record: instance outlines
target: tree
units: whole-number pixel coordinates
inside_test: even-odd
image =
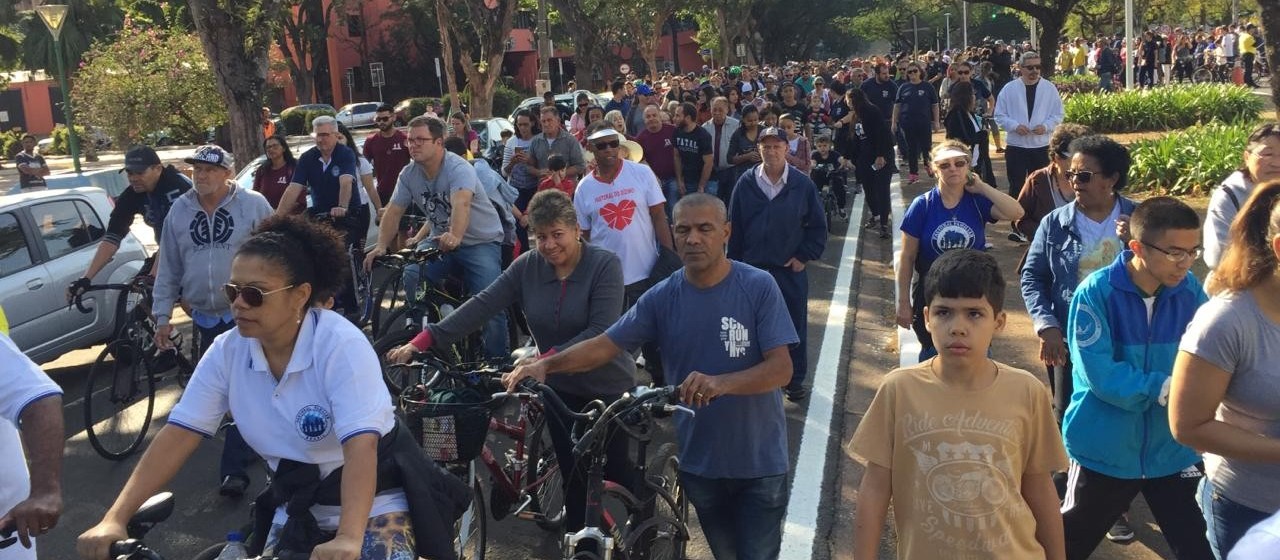
[[[616,18],[620,18],[620,23],[630,36],[636,52],[643,61],[649,72],[656,78],[658,73],[656,61],[658,48],[663,34],[665,24],[670,16],[674,15],[678,9],[687,4],[687,0],[630,0],[621,4],[611,15]]]
[[[84,65],[78,73],[72,95],[79,117],[105,129],[120,147],[141,141],[150,134],[167,129],[178,138],[202,137],[206,129],[225,122],[227,113],[221,96],[215,86],[213,72],[202,53],[199,39],[192,34],[173,33],[127,25],[112,43],[100,43],[87,53]]]
[[[985,3],[1012,9],[1024,13],[1039,22],[1040,26],[1039,44],[1042,50],[1048,50],[1047,54],[1041,58],[1045,77],[1053,77],[1055,69],[1055,57],[1051,55],[1059,42],[1069,14],[1081,0],[975,0],[971,3]]]
[[[1280,107],[1280,81],[1274,77],[1280,72],[1280,55],[1275,47],[1280,44],[1280,3],[1272,1],[1258,1],[1261,11],[1261,25],[1264,30],[1266,48],[1270,54],[1267,58],[1272,75],[1271,84],[1271,96],[1274,106]]]
[[[328,37],[334,11],[344,5],[344,0],[332,0],[326,8],[323,0],[284,0],[283,9],[278,10],[278,33],[274,34],[276,43],[288,65],[300,103],[331,103],[333,100],[329,76]]]
[[[547,0],[555,8],[564,27],[569,30],[571,41],[574,47],[574,56],[575,80],[580,87],[595,90],[602,89],[602,78],[612,74],[608,70],[611,55],[608,49],[608,37],[611,33],[607,26],[607,13],[618,6],[600,0]]]
[[[473,118],[486,118],[492,115],[493,92],[501,72],[508,38],[512,29],[518,0],[436,0],[440,8],[437,12],[442,30],[442,35],[452,35],[451,40],[458,53],[458,60],[466,77],[470,94],[470,108]],[[454,59],[446,51],[446,60]]]
[[[72,75],[85,54],[95,42],[107,40],[123,26],[126,14],[114,3],[102,0],[72,0],[66,3],[71,6],[60,36],[60,43],[68,71]],[[23,65],[34,70],[38,68],[56,69],[52,37],[38,15],[31,11],[21,15],[17,25],[18,32],[22,35]]]
[[[455,74],[452,63],[455,59],[453,53],[452,34],[449,28],[449,22],[452,18],[450,11],[444,0],[435,0],[437,20],[440,31],[444,71],[449,97],[449,106],[455,110],[461,107]]]
[[[231,147],[239,166],[243,166],[261,154],[262,132],[260,117],[264,96],[268,61],[267,53],[272,40],[276,18],[283,7],[283,0],[262,0],[252,3],[242,3],[235,0],[188,0],[189,5],[205,56],[214,74],[218,96],[211,100],[226,108]],[[196,103],[206,99],[202,96],[191,96],[185,102]]]

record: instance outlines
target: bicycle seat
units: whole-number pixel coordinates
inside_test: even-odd
[[[166,520],[173,513],[175,502],[171,492],[163,492],[148,499],[131,518],[127,526],[127,532],[130,537],[136,539],[141,539],[153,528],[158,524]]]

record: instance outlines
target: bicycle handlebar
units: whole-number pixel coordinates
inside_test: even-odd
[[[432,247],[420,250],[411,248],[380,256],[375,258],[374,263],[381,266],[388,267],[397,267],[406,264],[416,264],[438,259],[443,253],[437,248]]]
[[[72,303],[81,313],[87,314],[93,312],[92,308],[83,307],[83,298],[85,294],[94,291],[117,290],[124,291],[128,291],[136,289],[140,289],[145,286],[150,278],[149,276],[141,275],[128,284],[103,284],[99,285],[91,284],[82,287],[80,290],[73,294]]]
[[[658,388],[652,388],[641,386],[623,395],[606,408],[595,421],[591,427],[574,445],[573,452],[575,456],[582,456],[586,454],[600,437],[603,432],[616,417],[633,410],[646,410],[652,414],[655,406],[665,410],[669,407],[672,411],[682,410],[692,415],[696,414],[692,410],[677,404],[679,399],[678,386],[666,386]],[[656,400],[663,401],[658,403],[650,402]]]

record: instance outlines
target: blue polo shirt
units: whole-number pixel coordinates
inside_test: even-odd
[[[340,190],[340,177],[346,175],[353,179],[347,208],[354,211],[360,204],[356,153],[344,145],[339,144],[334,149],[328,162],[322,160],[319,149],[315,147],[309,149],[298,158],[291,182],[308,187],[311,197],[311,209],[316,212],[326,213],[338,204],[338,197]]]
[[[917,84],[905,82],[898,89],[895,103],[901,106],[898,120],[900,124],[911,125],[924,125],[933,121],[932,107],[938,103],[937,93],[932,84],[923,81]]]

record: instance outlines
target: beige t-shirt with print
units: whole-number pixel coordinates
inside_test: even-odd
[[[943,384],[925,364],[896,370],[887,375],[850,443],[853,452],[867,461],[890,469],[893,511],[898,533],[898,558],[959,560],[999,558],[1040,559],[1046,555],[1035,537],[1036,521],[1021,494],[1021,478],[1026,473],[1048,473],[1067,470],[1067,457],[1052,413],[1048,389],[1028,372],[997,363],[998,375],[989,387],[975,391],[960,390]]]

